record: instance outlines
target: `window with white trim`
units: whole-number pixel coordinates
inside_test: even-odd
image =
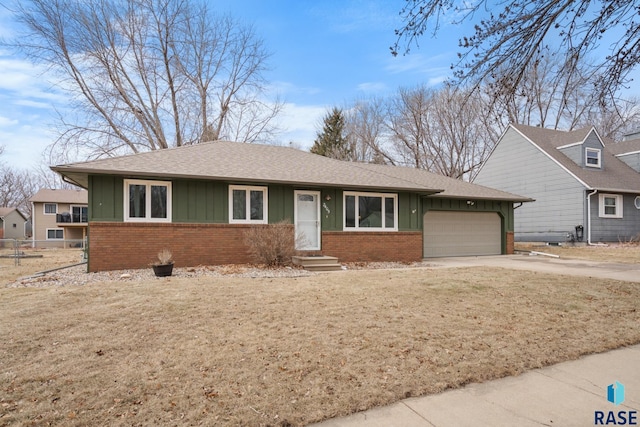
[[[171,222],[171,182],[161,181],[133,180],[124,180],[124,220],[130,222]]]
[[[88,207],[86,206],[71,206],[71,222],[76,223],[84,223],[88,222]]]
[[[585,150],[585,161],[587,167],[592,167],[601,168],[601,149],[587,148]]]
[[[247,223],[266,224],[268,221],[268,194],[267,187],[251,186],[229,185],[229,219],[230,223]]]
[[[599,194],[599,217],[606,218],[623,218],[623,199],[622,195],[608,194]]]
[[[397,194],[368,193],[354,192],[344,192],[344,230],[377,231],[397,231]]]
[[[60,240],[64,239],[64,230],[62,229],[46,229],[46,239],[49,240]]]
[[[44,203],[44,214],[49,215],[53,215],[57,214],[57,203]]]

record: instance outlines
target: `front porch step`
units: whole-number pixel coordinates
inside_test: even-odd
[[[293,256],[292,260],[294,264],[302,266],[305,270],[312,271],[335,271],[342,270],[342,266],[338,263],[338,258],[334,257],[326,256]]]

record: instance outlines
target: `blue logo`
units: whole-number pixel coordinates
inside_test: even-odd
[[[617,381],[616,380],[615,384],[610,384],[607,388],[607,400],[615,405],[619,405],[623,403],[625,399],[625,390],[624,385]]]
[[[617,411],[600,411],[596,410],[594,413],[594,425],[638,425],[638,414],[636,410],[627,411],[623,410]],[[623,403],[625,399],[625,389],[624,385],[617,381],[613,384],[610,384],[607,388],[607,400],[617,406]]]

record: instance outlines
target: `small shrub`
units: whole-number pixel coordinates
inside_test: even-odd
[[[296,253],[295,244],[294,229],[289,221],[285,220],[274,224],[254,226],[249,229],[244,233],[245,241],[249,248],[249,252],[254,262],[271,266],[278,266],[287,265],[292,262],[292,256]]]
[[[169,250],[165,248],[158,253],[157,257],[158,259],[154,265],[167,265],[172,263],[173,261],[172,252]]]

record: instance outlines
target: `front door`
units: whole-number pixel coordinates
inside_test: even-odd
[[[295,223],[296,249],[303,250],[320,250],[321,246],[320,241],[320,192],[310,191],[295,191]]]

